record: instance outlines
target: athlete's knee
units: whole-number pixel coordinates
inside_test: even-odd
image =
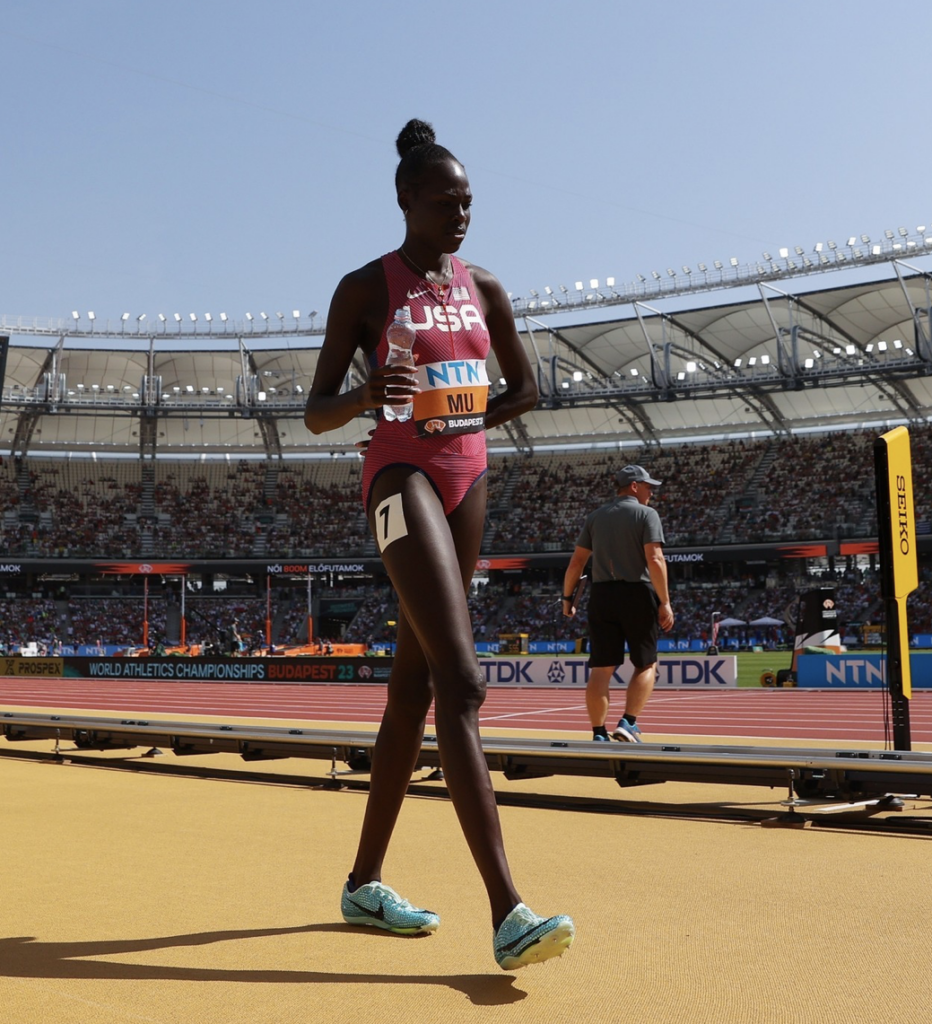
[[[433,689],[428,675],[419,673],[405,673],[403,677],[393,678],[389,686],[387,707],[392,713],[411,719],[423,720],[429,711],[433,698]]]
[[[477,666],[468,670],[447,674],[437,682],[436,697],[438,712],[457,715],[477,712],[485,701],[487,690],[487,685],[482,673]]]

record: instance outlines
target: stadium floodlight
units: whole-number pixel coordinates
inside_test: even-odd
[[[699,263],[698,266],[699,271],[703,273],[707,273],[707,268],[706,264],[702,263]]]
[[[860,237],[862,244],[870,244],[871,238],[867,235],[863,233]]]
[[[823,250],[823,243],[819,242],[813,246],[813,252],[817,253],[821,253]]]
[[[848,238],[846,245],[850,248],[854,247],[857,242],[857,236],[852,236]]]
[[[141,323],[147,319],[147,313],[143,313],[136,317],[137,323]]]
[[[818,359],[822,358],[822,354],[820,350],[814,348],[813,351],[813,356],[817,359]]]
[[[598,279],[590,279],[590,288],[595,289],[599,289],[599,283]]]
[[[904,227],[900,227],[899,226],[898,231],[901,237],[907,237],[908,233],[908,230]]]
[[[299,310],[293,310],[292,312],[292,316],[295,321],[301,320],[300,319],[300,315],[301,315]]]
[[[799,246],[794,246],[794,250],[797,256],[801,256],[805,253],[804,252],[803,248]]]
[[[837,246],[835,242],[831,240],[830,239],[827,243],[827,244],[830,250],[836,250]]]
[[[196,314],[192,312],[192,313],[189,314],[190,320],[194,323],[196,323],[198,318]]]
[[[529,293],[532,297],[536,299],[539,295],[538,291],[534,289],[529,289]]]
[[[129,320],[130,314],[126,312],[124,312],[121,316],[121,321],[125,322]]]
[[[859,248],[854,248],[854,255],[855,259],[863,259],[863,251]]]
[[[686,364],[686,370],[688,373],[692,373],[696,372],[697,368],[697,363],[694,361],[688,361]]]
[[[204,313],[204,318],[206,322],[211,323],[213,318],[212,319],[212,314],[208,313]]]
[[[87,315],[88,315],[88,319],[93,322],[96,318],[96,314],[92,311],[89,311]]]
[[[886,352],[888,349],[888,343],[884,340],[880,340],[877,345],[878,352]]]
[[[748,360],[748,366],[751,367],[756,365],[757,361],[757,357],[755,356],[751,356]]]
[[[630,374],[632,377],[636,377],[639,375],[639,371],[636,367],[632,367],[630,370]]]
[[[734,364],[733,364],[735,368],[740,368],[742,365],[742,359],[739,357],[734,360]]]
[[[77,383],[76,387],[78,391],[84,391],[85,389],[85,384],[81,383]]]
[[[180,324],[182,320],[182,316],[176,312],[176,313],[173,314],[174,319],[180,326]]]
[[[894,237],[894,232],[889,229],[885,229],[884,235],[888,240],[892,240]]]
[[[735,268],[739,265],[739,262],[737,258],[733,257],[731,257],[729,262],[732,267]]]
[[[77,322],[80,318],[80,313],[76,311],[72,311],[72,318]]]
[[[265,391],[259,391],[257,394],[257,399],[259,402],[263,402],[267,400],[267,395]]]
[[[760,360],[763,365],[769,365],[771,361],[769,354],[762,355]]]
[[[615,288],[615,277],[607,277],[606,280],[606,287],[613,289]]]
[[[573,378],[574,382],[581,382],[583,379],[583,374],[581,370],[577,370],[573,372]]]
[[[779,249],[779,257],[782,259],[787,259],[789,255],[789,249],[784,247]]]
[[[284,314],[282,312],[278,311],[277,313],[276,311],[276,315],[279,319],[279,320],[283,322],[284,318]]]
[[[683,272],[687,275],[691,275],[691,270],[688,266],[684,265],[682,267]]]
[[[685,380],[687,374],[683,371],[679,371],[677,374],[677,381],[681,381]]]
[[[228,316],[225,312],[221,312],[220,315],[220,320],[225,324],[226,324],[228,320]]]
[[[266,322],[266,326],[269,319],[268,314],[264,312],[260,311],[260,316],[262,320]]]
[[[646,282],[646,278],[642,274],[638,273],[637,278],[640,283],[644,283]]]
[[[871,247],[871,254],[877,256],[881,255],[881,245],[876,244]]]
[[[246,312],[245,317],[251,324],[254,319],[253,315],[249,312]]]
[[[164,323],[166,320],[165,314],[160,313],[157,315],[160,322]]]
[[[814,360],[811,358],[807,358],[804,362],[804,369],[812,369],[814,366]]]
[[[576,282],[575,283],[575,289],[580,292],[583,290],[583,283],[582,281],[578,281]]]
[[[659,281],[661,276],[656,270],[652,271],[651,272],[652,276],[654,280]]]
[[[561,383],[561,387],[564,389],[568,389],[570,386],[570,382],[567,380],[563,380]]]
[[[561,291],[564,295],[568,295],[568,293],[569,289],[564,285],[562,284],[559,286]]]
[[[193,393],[195,388],[191,385],[186,385],[185,387],[185,391],[189,394]]]
[[[714,261],[714,266],[716,270],[720,270],[720,272],[723,268],[723,265],[721,261],[717,260]]]
[[[91,386],[91,390],[96,392],[100,390],[100,385],[98,384],[94,384],[92,385]]]
[[[903,348],[903,344],[901,339],[895,339],[893,343],[894,348],[898,350]]]
[[[676,276],[676,271],[671,268],[667,268],[667,273],[671,278],[675,278]]]
[[[872,343],[868,343],[865,349],[866,353],[872,353],[874,348],[874,344],[871,342]]]
[[[115,391],[115,386],[113,385],[107,385],[106,388],[107,392],[111,393]]]
[[[845,346],[845,353],[850,356],[855,355],[856,351],[856,346],[850,343]]]

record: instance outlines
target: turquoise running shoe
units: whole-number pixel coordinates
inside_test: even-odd
[[[575,935],[575,928],[572,919],[564,914],[545,919],[535,914],[524,903],[519,903],[509,914],[494,934],[493,949],[497,963],[503,970],[514,970],[561,955],[571,944]]]
[[[624,742],[639,743],[643,742],[643,738],[640,729],[636,723],[632,724],[622,717],[612,735],[617,740]]]
[[[410,935],[433,932],[439,927],[440,917],[431,911],[416,908],[390,887],[380,882],[373,882],[362,885],[350,893],[347,882],[343,888],[341,900],[341,911],[345,922],[351,925],[371,926],[402,935]]]

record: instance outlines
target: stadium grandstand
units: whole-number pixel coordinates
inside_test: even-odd
[[[586,620],[565,621],[555,596],[585,514],[611,496],[613,471],[630,462],[642,462],[665,483],[654,500],[663,520],[678,619],[672,643],[706,645],[715,617],[746,623],[721,634],[730,646],[779,645],[791,640],[794,598],[813,583],[834,585],[845,639],[861,641],[881,619],[872,445],[878,434],[900,423],[910,428],[922,581],[932,573],[932,292],[932,274],[914,265],[932,252],[932,236],[924,229],[888,231],[878,244],[863,236],[763,256],[758,263],[684,267],[616,288],[614,280],[573,283],[512,300],[521,337],[537,374],[541,398],[535,411],[490,433],[489,511],[471,602],[477,644],[515,633],[543,640],[576,640]],[[237,633],[246,651],[330,642],[390,644],[397,609],[361,511],[358,447],[373,424],[363,417],[322,438],[309,434],[301,419],[326,324],[297,311],[236,321],[225,314],[128,315],[109,322],[75,311],[67,321],[0,319],[0,546],[0,642],[7,651],[30,643],[50,652],[70,646],[133,647],[142,643],[140,603],[146,601],[149,646],[195,641],[231,649]],[[910,599],[910,633],[932,635],[932,606],[922,586]],[[353,387],[366,371],[357,363],[346,381]]]

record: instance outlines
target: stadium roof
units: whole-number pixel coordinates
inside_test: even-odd
[[[636,300],[625,304],[623,318],[560,327],[527,314],[518,319],[519,330],[541,385],[542,403],[522,420],[490,432],[490,448],[543,448],[568,445],[631,444],[722,435],[749,435],[925,421],[932,413],[929,274],[897,268],[895,278],[806,292],[760,283],[755,297],[722,305],[688,306],[692,296],[665,301],[663,311]],[[125,339],[62,336],[37,346],[35,337],[12,332],[0,410],[0,452],[96,452],[98,457],[147,453],[171,458],[278,454],[297,457],[353,451],[354,442],[364,439],[373,422],[362,418],[323,437],[312,437],[302,424],[303,404],[316,367],[320,337],[230,336]],[[492,359],[489,378],[497,382],[500,370]],[[349,377],[357,381],[364,368],[359,363]]]

